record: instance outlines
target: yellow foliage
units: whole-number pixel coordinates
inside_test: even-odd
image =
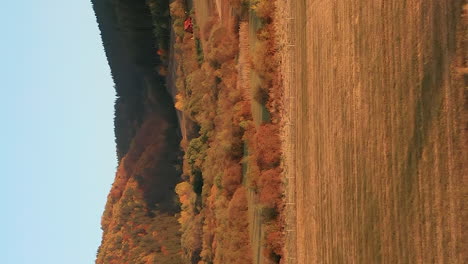
[[[184,100],[185,102],[183,95],[180,93],[178,93],[175,97],[175,108],[180,111],[183,111],[184,109],[184,104],[185,106]]]
[[[202,29],[201,36],[204,58],[202,62],[197,61],[197,52],[195,42],[189,34],[181,35],[176,41],[177,77],[176,83],[180,93],[175,98],[175,107],[191,118],[200,127],[198,136],[200,141],[196,148],[193,147],[194,137],[182,142],[186,154],[184,158],[183,171],[185,177],[193,180],[194,166],[202,177],[203,183],[202,191],[198,197],[189,181],[181,183],[176,188],[182,208],[179,220],[182,226],[182,244],[185,256],[195,263],[252,263],[252,253],[248,231],[247,190],[244,186],[251,187],[256,183],[263,168],[257,166],[258,156],[253,156],[250,152],[255,150],[250,144],[258,144],[252,119],[250,102],[243,102],[246,98],[239,88],[239,35],[218,21],[212,20],[212,24]],[[264,29],[259,36],[262,41],[257,49],[253,70],[260,76],[264,90],[269,91],[277,73],[273,69],[276,64],[263,65],[274,61],[265,59],[275,52],[271,32]],[[252,8],[267,24],[274,7],[272,0],[253,0]],[[249,174],[243,176],[242,163],[245,142],[249,145]],[[244,133],[251,130],[252,142],[247,142]],[[239,0],[232,0],[229,2],[239,4]],[[180,22],[174,21],[174,28]],[[204,155],[198,155],[202,148]],[[243,182],[245,176],[251,178]],[[251,52],[248,48],[243,52]],[[245,65],[249,62],[244,60]]]

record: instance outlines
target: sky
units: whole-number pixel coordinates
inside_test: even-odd
[[[115,152],[113,124],[113,104],[115,100],[113,85],[92,6],[88,0],[49,0],[39,1],[3,1],[0,10],[0,22],[2,26],[0,42],[0,101],[0,264],[79,264],[94,263],[96,252],[101,240],[100,219],[111,184],[114,178],[117,162]]]

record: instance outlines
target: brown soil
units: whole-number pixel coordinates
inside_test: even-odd
[[[278,12],[282,16],[277,25],[283,61],[282,68],[286,93],[285,100],[284,133],[285,167],[288,186],[286,196],[288,219],[286,252],[288,263],[466,263],[463,245],[462,197],[466,197],[466,189],[463,175],[467,175],[467,119],[466,84],[458,68],[466,68],[466,47],[460,37],[466,34],[466,20],[461,22],[461,2],[456,0],[438,1],[411,0],[407,1],[368,0],[364,1],[315,1],[297,0],[289,3],[278,3]]]

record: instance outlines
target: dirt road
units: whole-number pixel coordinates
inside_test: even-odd
[[[290,133],[286,140],[290,147],[286,149],[291,157],[287,177],[295,179],[294,199],[297,231],[295,249],[288,263],[467,263],[462,246],[462,198],[467,194],[463,187],[467,156],[466,101],[463,78],[453,69],[466,66],[461,42],[456,40],[457,28],[461,27],[461,2],[452,0],[442,1],[409,0],[405,1],[368,0],[358,1],[332,1],[292,0],[292,64],[286,83],[290,83],[289,118]]]

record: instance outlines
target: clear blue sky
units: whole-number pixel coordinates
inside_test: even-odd
[[[100,219],[116,168],[116,163],[113,127],[113,105],[115,98],[110,71],[105,56],[91,3],[86,0],[46,0],[42,1],[3,1],[0,10],[0,22],[2,26],[0,42],[1,63],[0,68],[1,85],[0,122],[0,173],[1,177],[0,206],[0,264],[81,264],[94,263],[96,251],[101,239]]]

